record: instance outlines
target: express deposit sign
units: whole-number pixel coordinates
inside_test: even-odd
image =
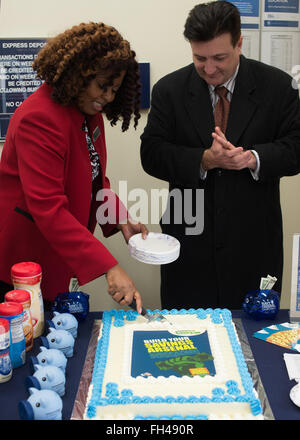
[[[31,39],[27,40],[13,39],[0,40],[0,139],[4,141],[10,117],[18,106],[32,93],[41,85],[41,81],[35,77],[36,75],[32,68],[32,64],[38,52],[46,43],[46,39]]]

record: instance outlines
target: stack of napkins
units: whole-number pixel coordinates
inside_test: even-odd
[[[129,252],[132,257],[139,261],[144,263],[160,265],[170,263],[174,261],[178,258],[180,251],[180,245],[179,241],[175,238],[169,235],[160,233],[149,232],[149,233],[146,239],[142,239],[142,234],[137,234],[131,237],[128,244],[129,248]]]
[[[290,381],[291,380],[295,380],[300,383],[300,354],[296,354],[284,353],[284,359],[287,369]]]

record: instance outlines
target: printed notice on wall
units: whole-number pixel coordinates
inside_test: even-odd
[[[299,0],[264,0],[262,18],[261,55],[261,61],[281,69],[291,75],[294,67],[300,64],[300,23]]]
[[[300,234],[293,234],[292,266],[291,287],[290,310],[290,321],[300,321]]]
[[[36,75],[32,68],[32,64],[39,51],[46,43],[46,39],[30,39],[26,40],[16,39],[1,39],[0,42],[0,140],[4,140],[7,130],[9,121],[16,108],[31,94],[41,85],[41,81],[35,77]]]
[[[36,74],[32,67],[33,62],[39,51],[46,43],[47,39],[0,39],[0,140],[4,140],[7,132],[9,121],[17,107],[39,87],[43,82],[36,77]],[[141,109],[147,109],[150,105],[150,63],[139,63],[140,75],[142,88],[141,89]]]
[[[268,31],[262,33],[261,58],[262,61],[273,66],[281,69],[291,75],[293,67],[300,64],[300,32],[266,32]]]
[[[240,13],[241,17],[241,25],[242,29],[259,29],[260,25],[260,0],[232,0],[231,3],[235,5],[238,9]]]
[[[264,0],[263,13],[263,17],[262,29],[276,28],[278,30],[299,30],[300,15],[299,12],[299,0]]]
[[[242,33],[243,38],[242,49],[242,53],[245,57],[257,60],[260,60],[260,35],[259,31],[247,30],[243,30]]]
[[[260,0],[230,0],[238,9],[240,13],[241,17],[241,26],[243,39],[242,52],[246,57],[254,59],[259,60],[260,56]]]

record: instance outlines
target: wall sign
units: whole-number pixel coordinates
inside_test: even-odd
[[[263,19],[263,26],[266,28],[274,27],[272,28],[286,28],[288,29],[295,28],[299,30],[299,22],[300,18],[299,9],[299,0],[264,0]]]
[[[291,75],[294,67],[300,65],[300,52],[299,48],[300,36],[300,21],[299,0],[263,0],[262,17],[261,61],[279,68]]]
[[[241,26],[242,30],[245,29],[259,29],[260,25],[260,0],[232,0],[231,3],[235,5],[238,9],[240,13],[241,19]]]
[[[36,74],[32,68],[32,64],[39,51],[46,43],[46,39],[1,39],[0,42],[0,140],[5,140],[7,130],[10,118],[18,106],[42,84],[42,81],[36,78]],[[141,105],[141,109],[147,109],[150,105],[150,63],[139,63],[140,69],[142,88]]]
[[[230,2],[235,5],[238,9],[241,17],[241,29],[243,38],[242,53],[244,55],[248,58],[259,60],[260,56],[260,14],[261,0],[231,0]]]
[[[2,141],[5,137],[9,121],[16,108],[32,93],[41,85],[41,81],[37,79],[35,73],[32,68],[32,64],[38,52],[46,43],[45,39],[29,39],[25,40],[15,39],[9,39],[5,40],[0,40],[0,138]]]
[[[290,322],[296,321],[300,321],[300,234],[294,234],[293,237],[292,265],[291,289],[290,308]]]

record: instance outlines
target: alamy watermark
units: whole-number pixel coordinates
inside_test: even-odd
[[[292,81],[292,87],[295,89],[300,89],[300,65],[294,65],[291,70],[291,74],[293,78]]]
[[[161,218],[162,224],[181,224],[185,224],[185,235],[198,235],[202,233],[204,228],[204,190],[199,188],[182,190],[174,189],[170,191],[166,188],[160,189],[151,189],[149,194],[145,189],[137,188],[128,191],[127,181],[120,181],[118,194],[120,202],[117,207],[115,195],[110,189],[102,189],[97,192],[96,200],[101,202],[96,214],[97,220],[100,225],[111,224],[116,224],[118,218],[124,218],[124,214],[127,210],[131,218],[144,224],[159,224]]]

